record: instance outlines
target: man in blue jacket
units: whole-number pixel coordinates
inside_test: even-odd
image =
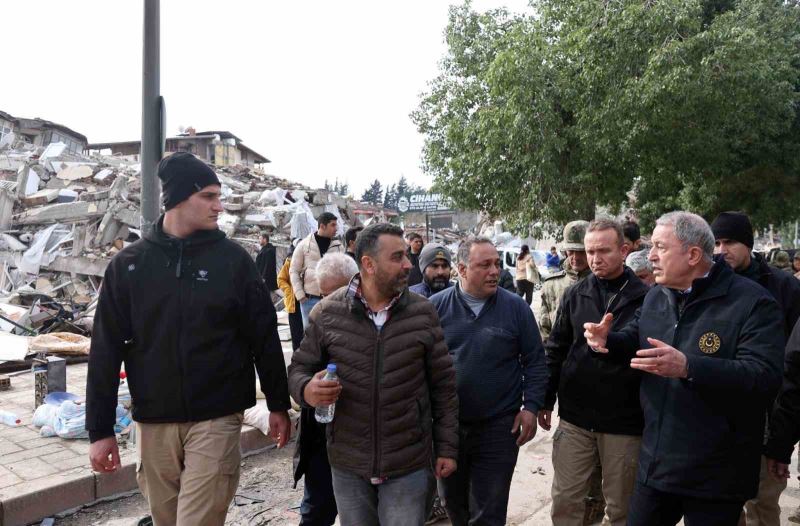
[[[541,339],[532,311],[523,298],[498,287],[501,262],[497,250],[488,238],[473,238],[462,243],[457,251],[460,283],[430,297],[438,312],[448,349],[453,357],[459,400],[459,470],[442,482],[447,512],[454,526],[471,524],[492,525],[505,525],[510,486],[519,448],[535,436],[537,412],[543,407],[547,376]]]
[[[735,274],[722,258],[713,259],[714,236],[708,224],[699,216],[686,212],[673,212],[660,217],[653,232],[650,256],[657,284],[648,293],[637,316],[619,332],[610,332],[612,317],[609,313],[598,323],[585,323],[585,336],[590,347],[619,359],[629,359],[633,368],[644,372],[639,392],[645,421],[636,483],[628,514],[628,526],[675,525],[683,516],[686,526],[737,525],[744,502],[757,493],[766,408],[780,385],[784,340],[782,316],[776,302],[761,285]]]

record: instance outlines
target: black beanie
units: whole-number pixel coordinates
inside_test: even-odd
[[[210,185],[221,185],[214,170],[203,161],[188,152],[177,152],[161,160],[158,169],[158,176],[162,183],[162,199],[165,209],[169,210],[185,200],[195,193]]]
[[[753,228],[748,216],[744,213],[731,211],[720,213],[710,226],[716,239],[728,239],[738,241],[752,249],[754,244],[754,239]]]

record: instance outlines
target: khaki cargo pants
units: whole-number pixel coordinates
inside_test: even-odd
[[[240,436],[243,417],[242,412],[226,416],[198,422],[157,424],[137,423],[137,440],[140,460],[137,466],[137,482],[148,503],[155,526],[220,526],[224,524],[228,508],[238,486],[241,455],[240,450]]]
[[[779,502],[780,495],[787,488],[787,481],[777,481],[769,474],[768,470],[766,456],[762,456],[761,460],[760,477],[760,481],[757,495],[755,499],[749,500],[745,504],[743,513],[738,526],[780,526],[781,522],[780,518],[781,510]]]
[[[554,526],[584,526],[585,498],[588,494],[590,477],[595,469],[598,456],[602,467],[602,490],[606,503],[603,525],[621,526],[625,524],[630,498],[633,492],[641,440],[641,436],[634,436],[591,432],[562,420],[554,434],[552,455],[554,471],[551,516]]]

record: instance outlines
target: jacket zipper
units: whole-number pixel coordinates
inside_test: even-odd
[[[369,319],[376,333],[376,343],[374,363],[375,371],[373,378],[373,441],[374,454],[373,461],[373,478],[380,479],[380,443],[379,434],[380,430],[379,419],[380,393],[380,379],[382,375],[382,366],[383,358],[382,354],[381,333],[375,326],[373,321]]]
[[[659,412],[659,431],[657,441],[653,453],[653,460],[657,459],[657,454],[660,444],[661,431],[663,424],[664,407],[666,404],[667,397],[665,392],[661,398],[661,406]],[[672,342],[673,346],[677,340],[680,321],[688,305],[684,303],[683,307],[678,310],[675,324],[673,328],[673,335]],[[655,469],[655,462],[651,462],[648,471],[647,480],[652,476]],[[667,384],[665,384],[665,391],[666,391]]]
[[[183,312],[183,292],[181,275],[181,271],[183,251],[183,242],[178,242],[178,260],[176,268],[176,276],[178,292],[178,300],[179,306],[177,320],[177,324],[176,361],[178,369],[181,395],[184,415],[190,422],[191,418],[189,411],[190,405],[187,403],[186,380],[184,373],[183,355],[181,343]]]

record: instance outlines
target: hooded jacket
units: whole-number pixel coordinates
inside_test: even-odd
[[[133,419],[138,422],[159,423],[201,421],[239,412],[255,404],[255,366],[271,412],[289,409],[287,378],[277,327],[276,314],[263,281],[248,253],[218,230],[199,231],[184,239],[173,238],[163,232],[163,215],[151,233],[114,256],[106,270],[95,318],[88,371],[86,428],[92,441],[113,435],[120,366],[124,362],[133,402]]]

